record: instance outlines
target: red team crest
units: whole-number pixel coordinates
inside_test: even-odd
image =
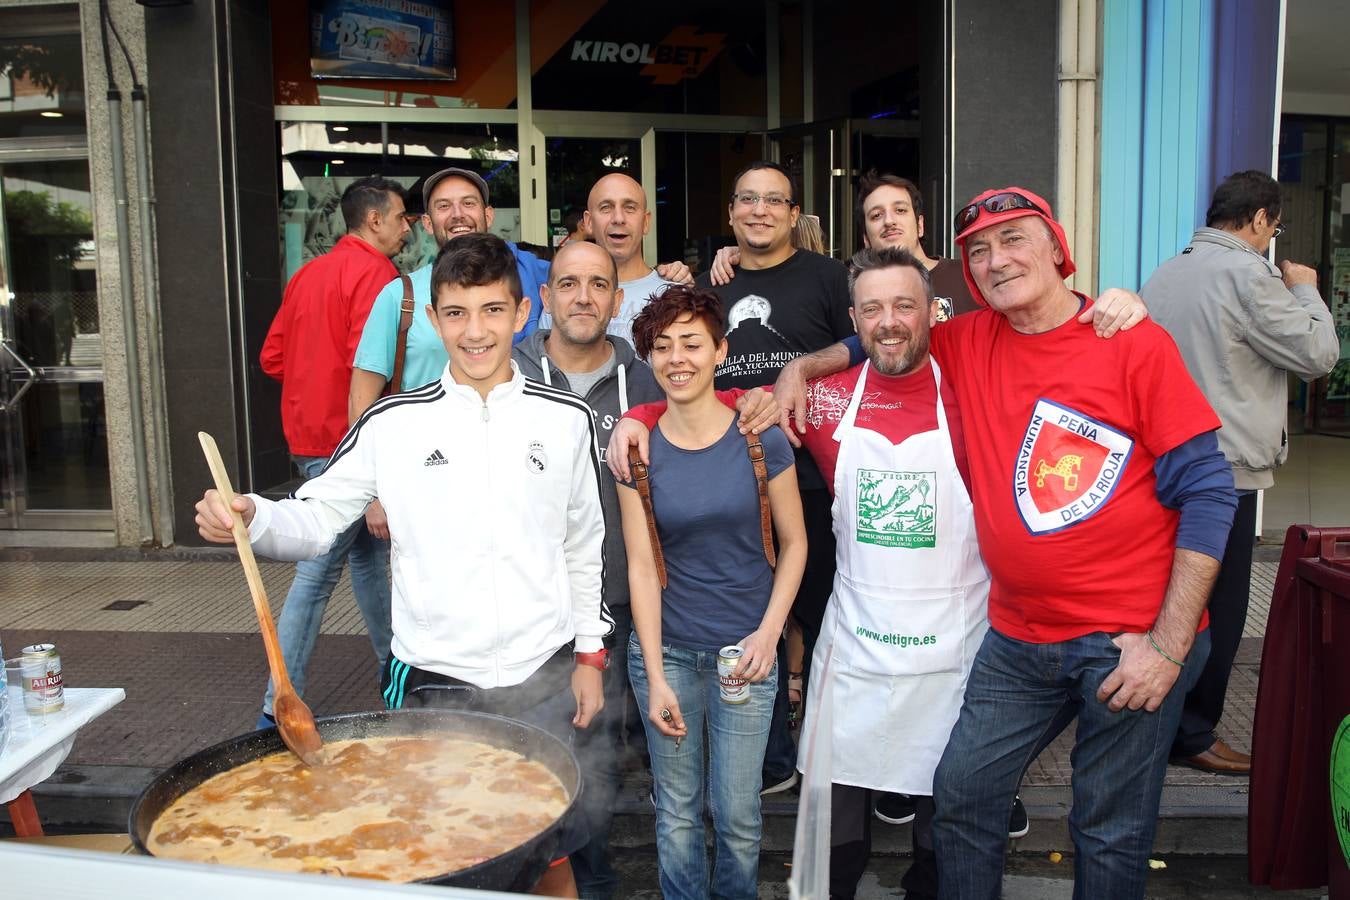
[[[1105,505],[1118,485],[1133,447],[1131,438],[1103,423],[1064,406],[1042,399],[1037,402],[1019,448],[1014,474],[1014,491],[1020,513],[1029,531],[1035,534],[1053,532],[1086,519]]]

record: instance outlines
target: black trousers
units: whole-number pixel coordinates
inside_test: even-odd
[[[1222,716],[1232,665],[1239,647],[1248,610],[1258,495],[1253,492],[1239,495],[1237,509],[1217,578],[1209,599],[1211,650],[1199,680],[1186,697],[1180,724],[1171,752],[1172,757],[1192,757],[1207,750],[1216,740],[1214,729]]]
[[[837,783],[832,785],[831,808],[831,851],[829,879],[831,900],[853,900],[858,884],[870,858],[873,799],[873,790]],[[912,824],[913,860],[901,880],[907,900],[936,900],[938,891],[936,859],[932,842],[932,824],[935,808],[932,796],[915,796],[916,816]]]
[[[835,542],[832,529],[832,497],[827,489],[807,489],[800,492],[808,541],[808,555],[803,577],[790,614],[802,625],[805,650],[803,665],[804,681],[808,681],[812,652],[832,590],[835,571]],[[795,768],[797,751],[788,722],[789,703],[787,698],[790,667],[787,660],[785,640],[778,643],[779,688],[775,701],[764,765],[765,771],[772,777],[787,778]]]

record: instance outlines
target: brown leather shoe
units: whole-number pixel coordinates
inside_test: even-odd
[[[1236,750],[1221,739],[1216,738],[1215,743],[1211,746],[1210,751],[1223,759],[1250,767],[1251,761],[1251,756]]]
[[[1250,775],[1251,757],[1232,748],[1221,739],[1216,739],[1210,748],[1192,757],[1171,760],[1175,764],[1185,766],[1213,774],[1236,775]]]

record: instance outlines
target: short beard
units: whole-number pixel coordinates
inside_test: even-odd
[[[874,369],[881,374],[889,376],[898,376],[912,373],[918,366],[918,361],[926,358],[929,350],[928,334],[919,335],[911,332],[908,338],[906,349],[903,355],[897,359],[883,356],[880,350],[880,338],[875,336],[867,338],[860,337],[862,347]]]
[[[606,338],[609,319],[602,322],[597,318],[598,333],[589,340],[578,340],[576,335],[572,332],[567,325],[555,321],[553,329],[560,339],[571,345],[581,347],[588,347],[593,346]]]

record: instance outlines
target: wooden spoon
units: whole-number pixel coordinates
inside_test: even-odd
[[[199,432],[198,437],[219,494],[233,516],[233,534],[250,591],[264,642],[274,690],[273,713],[281,736],[287,747],[307,764],[313,766],[323,763],[321,751],[323,743],[311,711],[296,693],[288,675],[262,580],[241,515],[231,505],[235,495],[214,439],[207,432]]]

